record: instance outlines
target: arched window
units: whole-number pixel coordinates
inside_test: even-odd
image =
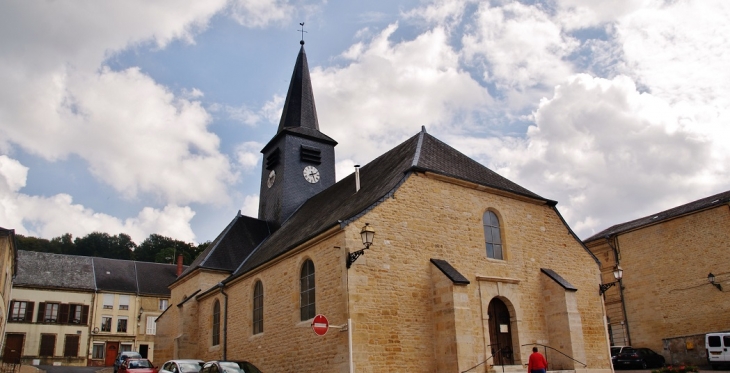
[[[302,321],[308,320],[312,318],[316,315],[315,311],[315,270],[313,262],[307,259],[302,266],[300,280],[300,312]]]
[[[219,300],[216,300],[213,309],[212,342],[212,346],[216,346],[220,344],[220,304]]]
[[[264,297],[263,286],[261,281],[257,281],[254,288],[253,301],[253,334],[258,334],[264,331],[263,317],[264,303]]]
[[[487,257],[490,258],[503,260],[503,251],[499,220],[496,214],[491,211],[484,212],[483,219],[484,231]]]

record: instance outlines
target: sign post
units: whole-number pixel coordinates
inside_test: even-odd
[[[319,314],[314,317],[314,318],[311,325],[313,330],[317,335],[322,336],[326,334],[329,328],[329,324],[327,318],[323,315]]]

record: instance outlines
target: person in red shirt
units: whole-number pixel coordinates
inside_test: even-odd
[[[534,352],[529,356],[528,367],[528,373],[546,373],[547,366],[547,362],[545,357],[539,352],[537,347],[533,347],[532,351]]]

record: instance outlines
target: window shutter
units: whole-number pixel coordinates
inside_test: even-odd
[[[36,321],[40,323],[44,322],[45,307],[45,303],[44,302],[40,302]]]
[[[69,304],[60,304],[60,311],[59,317],[57,320],[58,323],[68,323],[70,322],[69,317]]]
[[[81,320],[81,324],[83,325],[87,325],[88,321],[89,306],[87,305],[83,305],[82,307]]]
[[[8,320],[12,320],[12,314],[14,306],[15,301],[11,301],[9,307],[9,309],[7,317]]]
[[[32,322],[32,318],[34,309],[34,302],[27,302],[25,320],[23,321]]]

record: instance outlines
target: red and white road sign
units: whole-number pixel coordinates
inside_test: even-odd
[[[312,328],[315,333],[320,336],[322,336],[326,334],[329,328],[329,324],[327,318],[323,315],[319,314],[314,317],[312,324]]]

